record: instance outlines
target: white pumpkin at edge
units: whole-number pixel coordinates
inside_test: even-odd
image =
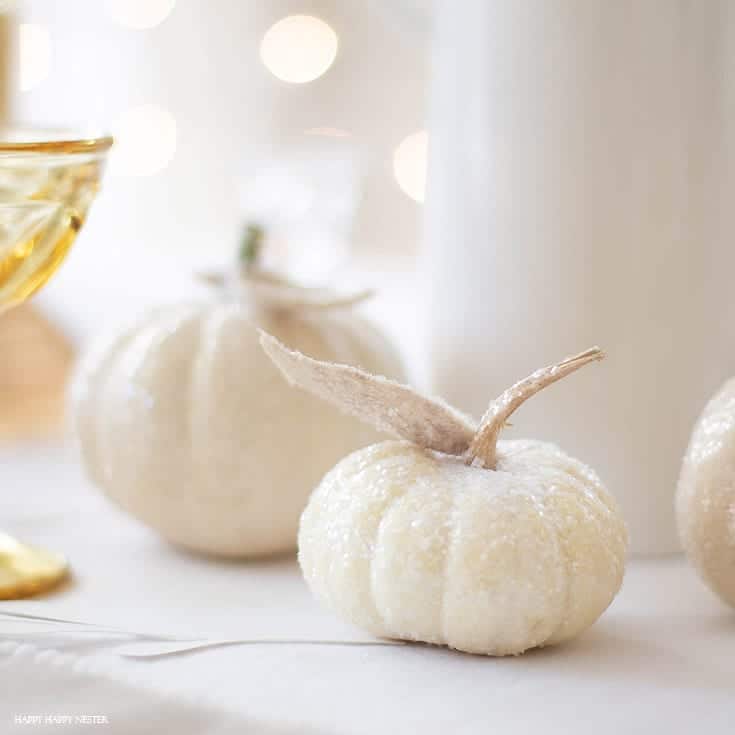
[[[345,362],[401,376],[401,362],[386,339],[350,309],[354,300],[339,301],[321,291],[299,288],[261,272],[245,275],[239,301],[173,306],[159,309],[92,348],[79,365],[72,389],[72,415],[84,466],[95,485],[122,508],[178,546],[201,552],[230,556],[260,555],[295,549],[299,517],[311,491],[327,470],[344,454],[376,441],[378,433],[320,400],[288,386],[258,344],[258,326],[268,330],[289,345],[314,357]]]
[[[679,533],[685,551],[704,581],[724,602],[735,608],[735,378],[727,381],[705,407],[695,426],[683,461],[676,498],[676,511]]]
[[[491,404],[479,426],[440,401],[419,396],[408,387],[346,366],[324,364],[288,350],[266,334],[260,342],[289,381],[400,437],[356,451],[339,462],[316,488],[303,514],[299,534],[299,559],[306,581],[317,598],[342,617],[378,636],[438,644],[473,653],[505,655],[570,639],[592,624],[610,604],[622,583],[628,534],[616,504],[590,468],[548,443],[524,440],[496,441],[508,417],[527,397],[601,355],[597,348],[537,372],[512,387]]]

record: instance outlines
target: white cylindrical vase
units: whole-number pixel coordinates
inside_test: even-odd
[[[479,416],[489,399],[531,370],[597,343],[607,352],[607,360],[544,392],[522,408],[507,435],[550,439],[595,467],[620,502],[628,521],[635,553],[662,553],[678,549],[672,501],[681,460],[693,422],[708,396],[735,370],[734,214],[735,174],[735,5],[724,0],[696,3],[683,0],[464,0],[437,4],[427,218],[428,260],[432,285],[430,343],[433,389],[453,403]]]

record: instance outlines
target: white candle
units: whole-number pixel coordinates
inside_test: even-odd
[[[508,435],[548,437],[595,467],[620,501],[631,529],[635,552],[663,552],[678,549],[672,500],[681,460],[693,421],[720,381],[735,373],[733,314],[735,155],[735,5],[724,0],[696,3],[679,0],[543,0],[462,0],[438,5],[433,116],[427,205],[430,261],[433,282],[431,351],[434,391],[478,415],[488,399],[526,370],[597,343],[609,353],[603,366],[551,391],[518,414]]]

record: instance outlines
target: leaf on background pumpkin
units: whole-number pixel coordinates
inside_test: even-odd
[[[304,287],[283,279],[271,277],[267,274],[252,273],[244,276],[242,286],[248,291],[250,296],[259,304],[277,310],[323,310],[352,307],[374,296],[374,290],[368,289],[353,293],[341,294],[329,289],[322,288]]]
[[[269,334],[260,331],[260,343],[266,353],[290,383],[306,390],[380,430],[411,441],[422,447],[454,455],[460,455],[466,451],[472,441],[476,428],[470,420],[439,399],[422,396],[410,387],[350,366],[315,360],[295,351],[290,350]]]
[[[203,272],[198,274],[197,279],[210,287],[238,289],[249,299],[260,307],[277,311],[318,311],[353,307],[373,297],[375,290],[365,289],[351,293],[339,293],[332,289],[302,286],[294,282],[267,271],[250,270],[230,279],[224,272]]]

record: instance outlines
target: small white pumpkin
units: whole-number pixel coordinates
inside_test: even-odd
[[[346,453],[377,440],[376,432],[319,400],[287,386],[258,344],[257,325],[275,333],[286,343],[315,357],[338,360],[402,376],[400,361],[387,340],[350,308],[359,298],[338,299],[323,290],[305,289],[251,268],[242,275],[238,300],[164,307],[95,346],[81,362],[73,385],[71,407],[83,461],[92,482],[118,505],[174,543],[201,552],[231,556],[260,555],[295,549],[298,521],[310,491],[328,469]]]
[[[685,551],[707,585],[725,602],[735,608],[735,378],[725,383],[704,409],[695,426],[683,461],[676,498],[676,513],[680,537]]]
[[[299,535],[299,558],[306,581],[317,598],[343,617],[378,636],[439,644],[476,654],[505,655],[570,639],[592,624],[612,601],[622,582],[628,532],[616,506],[593,471],[550,444],[537,441],[496,441],[509,415],[530,395],[602,355],[597,348],[538,372],[512,387],[491,404],[479,427],[441,401],[421,397],[405,386],[348,367],[318,362],[288,350],[267,334],[260,341],[288,380],[400,437],[402,441],[385,441],[355,452],[338,463],[315,490],[302,517]]]

